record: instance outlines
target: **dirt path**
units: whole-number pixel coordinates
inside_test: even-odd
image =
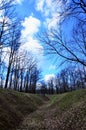
[[[26,117],[25,118],[20,127],[21,128],[16,129],[19,130],[56,130],[57,126],[57,125],[59,122],[56,118],[55,116],[55,118],[51,116],[53,115],[54,109],[49,109],[49,102],[46,102],[45,104],[39,107],[39,109],[34,112],[30,114]],[[52,117],[52,119],[50,118]]]
[[[84,101],[76,103],[76,105],[74,104],[75,105],[69,108],[66,105],[64,110],[58,111],[60,110],[59,108],[59,104],[53,107],[50,103],[51,102],[47,101],[43,104],[45,105],[40,106],[37,110],[30,114],[25,117],[25,118],[18,129],[16,130],[86,130],[86,102]]]

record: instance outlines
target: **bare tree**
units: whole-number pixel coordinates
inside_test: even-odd
[[[29,59],[27,58],[28,59],[26,68],[26,72],[25,81],[23,82],[26,82],[25,85],[26,83],[25,88],[25,92],[29,92],[30,90],[30,88],[32,84],[32,74],[33,70],[37,63],[35,59],[30,55],[28,55],[29,57]]]
[[[3,48],[8,46],[9,42],[8,43],[9,35],[9,29],[12,21],[11,20],[15,19],[14,15],[15,16],[14,6],[14,2],[10,0],[4,1],[6,0],[0,0],[0,53],[2,56]],[[0,60],[1,62],[1,58]]]
[[[44,97],[46,93],[47,94],[48,93],[47,89],[47,85],[46,85],[45,81],[41,81],[41,93]]]
[[[52,28],[53,29],[47,31],[40,36],[39,35],[39,40],[44,43],[44,47],[46,51],[47,54],[51,54],[57,57],[60,56],[65,61],[69,61],[75,63],[79,63],[85,66],[86,66],[86,2],[83,0],[78,1],[78,0],[67,1],[61,0],[62,1],[55,0],[58,4],[58,2],[62,2],[61,7],[62,7],[60,13],[59,11],[61,20],[59,24],[59,28],[56,27],[56,26]],[[70,24],[72,20],[73,25],[69,25],[69,27],[71,31],[67,30],[67,28],[65,28],[65,24],[66,22]],[[74,21],[75,19],[76,21],[76,22]],[[71,19],[66,19],[69,18]]]
[[[48,81],[49,93],[50,94],[54,94],[54,78],[50,78]]]
[[[57,93],[60,92],[65,92],[74,90],[79,89],[85,88],[85,86],[84,81],[85,83],[84,78],[85,78],[83,66],[77,66],[79,67],[75,66],[69,66],[59,72],[57,75],[56,84],[57,86],[55,87],[58,87],[57,91],[58,89]]]
[[[38,81],[41,77],[40,73],[41,75],[41,71],[39,70],[38,70],[37,66],[33,66],[35,67],[31,70],[30,80],[30,84],[29,87],[32,93],[36,93],[36,86]]]
[[[4,69],[3,71],[3,65],[5,68],[4,63],[4,59],[5,57],[3,55],[3,50],[4,52],[3,48],[7,46],[8,40],[8,27],[10,24],[10,19],[12,15],[11,12],[12,14],[13,8],[13,1],[9,0],[5,1],[6,0],[0,0],[0,78],[4,77],[3,73]]]
[[[54,1],[57,7],[59,3],[61,10],[59,11],[60,15],[61,16],[62,16],[65,21],[65,18],[69,17],[73,16],[71,17],[75,17],[79,18],[80,15],[85,14],[86,14],[86,1],[84,0],[70,0],[72,1],[66,0],[60,0],[62,1],[57,0],[53,0],[53,3]],[[83,21],[83,18],[85,21],[86,19],[84,19],[84,17],[80,20]]]
[[[7,88],[8,83],[9,75],[11,71],[11,66],[13,59],[14,52],[18,49],[19,45],[20,44],[18,40],[19,40],[20,35],[19,24],[18,26],[19,22],[19,19],[17,22],[15,12],[15,7],[14,3],[15,1],[10,0],[4,1],[6,0],[0,0],[0,68],[1,72],[0,76],[3,76],[3,64],[5,64],[5,61],[8,54],[9,56],[8,66],[6,66],[7,68],[7,72],[5,84],[5,88]],[[8,47],[10,51],[5,50],[7,49]],[[6,69],[5,70],[6,72]]]
[[[8,84],[9,77],[11,70],[12,63],[14,62],[14,57],[16,52],[17,54],[17,51],[20,45],[20,29],[18,25],[18,23],[13,23],[11,30],[9,30],[10,39],[8,39],[9,43],[10,50],[9,54],[9,58],[7,72],[5,84],[5,88],[7,88]]]
[[[42,35],[44,36],[40,38],[40,41],[44,43],[45,43],[44,46],[46,53],[47,54],[51,54],[57,57],[59,56],[63,58],[65,62],[66,61],[70,61],[74,62],[78,63],[77,62],[85,66],[86,66],[86,37],[84,36],[86,31],[83,31],[85,32],[78,34],[80,35],[76,35],[76,37],[74,36],[71,38],[70,37],[70,41],[66,39],[65,38],[63,33],[62,35],[62,31],[53,30],[50,32]],[[82,32],[82,28],[83,29],[81,26],[80,32]],[[78,31],[79,31],[78,29],[77,32],[75,33],[79,33]],[[74,32],[73,36],[74,34],[75,34]]]

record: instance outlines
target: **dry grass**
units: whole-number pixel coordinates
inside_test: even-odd
[[[17,126],[17,130],[86,130],[86,89],[82,89],[84,90],[75,91],[59,95],[56,95],[50,96],[50,101],[46,96],[44,100],[43,99],[43,97],[35,95],[20,93],[8,90],[0,90],[0,130],[12,130],[13,127]],[[46,101],[45,103],[44,101],[45,99]],[[20,122],[20,126],[19,124]],[[15,128],[13,129],[15,130]]]
[[[40,96],[28,94],[16,92],[11,90],[8,90],[0,89],[0,130],[12,130],[12,128],[14,128],[19,125],[19,124],[23,119],[24,117],[34,111],[38,108],[38,106],[43,104],[43,100]]]
[[[39,109],[27,116],[24,121],[23,121],[21,125],[17,130],[86,130],[86,89],[83,90],[70,92],[71,93],[66,93],[64,94],[51,96],[50,101],[49,101],[40,107],[39,108]]]

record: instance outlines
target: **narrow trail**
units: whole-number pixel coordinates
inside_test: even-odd
[[[59,95],[58,99],[57,101],[57,97],[54,102],[54,103],[50,100],[45,101],[43,105],[39,107],[38,108],[37,110],[31,113],[25,117],[23,121],[20,125],[16,130],[86,130],[86,100],[85,100],[86,98],[83,98],[83,95],[80,97],[79,93],[77,96],[77,101],[76,98],[76,92],[75,95],[73,95],[74,93],[72,95],[74,98],[72,96],[72,99],[70,98],[71,94],[70,92],[67,96],[63,95]],[[75,100],[73,102],[72,100],[73,98]],[[78,98],[79,96],[79,100]],[[80,99],[81,97],[81,101]]]
[[[56,130],[57,129],[57,125],[59,122],[56,118],[55,116],[55,118],[53,117],[52,116],[54,112],[54,109],[49,109],[49,105],[50,105],[48,101],[46,102],[35,111],[34,112],[30,114],[26,117],[25,118],[20,126],[17,130]]]

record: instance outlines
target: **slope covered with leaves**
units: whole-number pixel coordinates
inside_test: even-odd
[[[37,109],[38,107],[39,106],[43,104],[43,100],[40,96],[31,94],[27,94],[13,91],[12,90],[8,90],[0,89],[0,130],[12,130],[12,128],[16,129],[14,128],[19,125],[19,124],[23,119],[24,117]]]
[[[86,128],[86,89],[83,90],[75,91],[63,94],[56,95],[52,96],[50,96],[50,100],[40,107],[35,111],[27,116],[23,121],[19,128],[16,130],[44,130],[42,129],[47,130],[85,130]]]
[[[50,108],[54,109],[54,113],[53,115],[55,123],[56,124],[52,124],[56,126],[57,129],[58,127],[58,130],[82,130],[86,129],[86,89],[83,90],[75,91],[68,93],[56,96],[53,96],[51,99],[51,103]]]
[[[0,130],[16,130],[14,129],[21,130],[44,130],[42,129],[51,130],[85,130],[86,128],[86,89],[76,91],[68,92],[70,93],[61,94],[50,96],[44,98],[41,96],[30,94],[21,93],[9,90],[6,90],[0,89]],[[46,100],[49,98],[50,98],[50,100]],[[45,100],[46,102],[43,101]]]

